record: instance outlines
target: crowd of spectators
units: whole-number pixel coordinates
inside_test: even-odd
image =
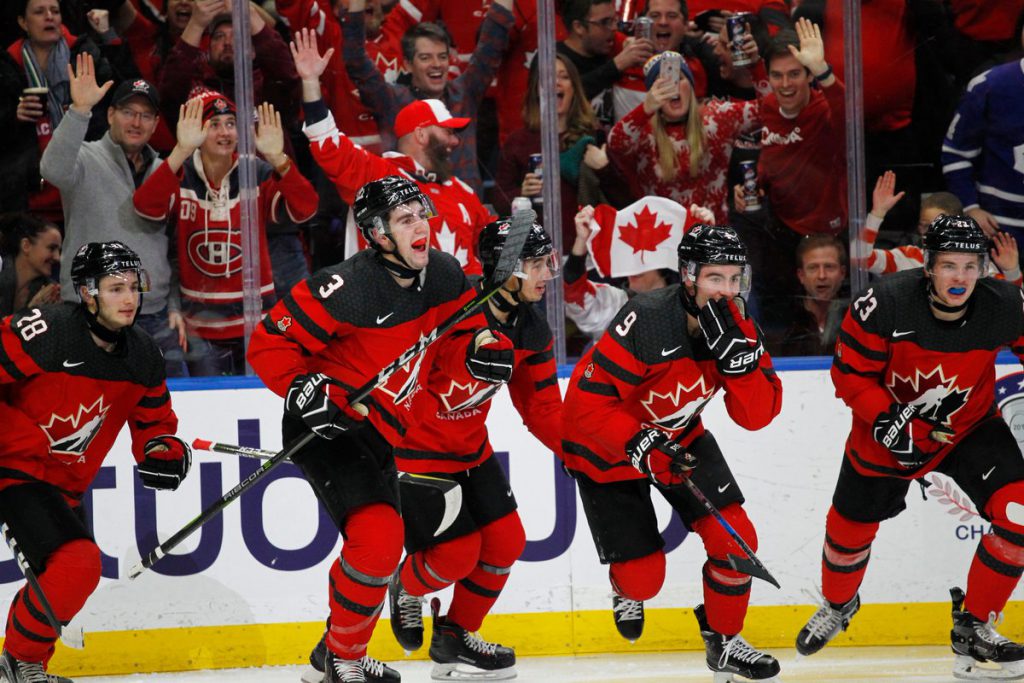
[[[622,211],[634,205],[649,213],[629,234],[633,251],[654,250],[669,232],[644,197],[672,199],[683,213],[733,225],[747,243],[754,274],[749,302],[775,355],[830,354],[855,268],[876,275],[921,265],[920,228],[940,212],[972,215],[993,240],[991,274],[1020,284],[1019,246],[1024,229],[1024,0],[862,0],[861,11],[863,104],[866,217],[848,214],[844,6],[839,0],[556,0],[555,120],[558,127],[559,178],[544,175],[535,0],[249,0],[253,113],[236,111],[233,4],[247,0],[10,0],[0,14],[0,173],[0,314],[75,297],[59,257],[90,241],[119,239],[141,255],[150,280],[137,323],[158,340],[170,377],[244,373],[238,127],[251,125],[257,152],[258,287],[264,310],[297,281],[363,247],[348,206],[361,184],[396,172],[417,182],[434,201],[430,245],[456,255],[469,275],[481,272],[474,248],[479,229],[526,197],[540,212],[544,182],[558,182],[561,232],[565,253],[569,330],[583,345],[600,333],[603,307],[673,281],[673,272],[660,267],[622,277],[592,270],[596,207]]]

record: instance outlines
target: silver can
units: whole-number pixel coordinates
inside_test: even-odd
[[[651,40],[653,39],[653,20],[645,16],[640,16],[635,19],[633,23],[633,34],[635,38]]]
[[[535,174],[538,178],[543,178],[543,156],[539,153],[534,154],[530,154],[528,158],[528,172]],[[532,198],[533,203],[538,204],[543,204],[543,198],[542,194]]]
[[[739,162],[739,167],[743,177],[742,188],[742,195],[746,206],[744,210],[747,213],[757,211],[761,209],[757,173],[757,160],[746,160]]]
[[[738,67],[751,65],[752,61],[744,51],[743,46],[747,35],[749,35],[749,13],[739,13],[726,19],[726,26],[730,47],[733,65]]]

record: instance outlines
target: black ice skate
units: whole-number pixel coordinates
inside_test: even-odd
[[[431,602],[431,610],[433,617],[433,633],[428,655],[435,664],[431,673],[432,679],[441,681],[462,680],[503,680],[515,678],[517,674],[515,667],[515,653],[513,649],[485,641],[477,634],[471,633],[439,616],[440,601],[435,597]]]
[[[399,673],[382,662],[366,655],[358,661],[363,669],[364,679],[367,683],[396,683],[402,680]],[[304,672],[301,679],[304,683],[323,683],[325,679],[325,660],[327,655],[326,638],[326,631],[310,654],[309,659],[311,667]]]
[[[951,633],[952,649],[955,655],[953,671],[954,678],[972,680],[1024,680],[1024,645],[1012,641],[998,633],[995,628],[1001,617],[991,613],[988,620],[984,622],[962,609],[964,593],[959,587],[951,588],[953,626]]]
[[[703,603],[693,610],[698,621],[706,649],[706,659],[708,666],[714,673],[713,683],[740,683],[744,681],[778,681],[776,677],[780,672],[780,666],[777,660],[769,654],[755,649],[738,634],[731,637],[713,631],[708,624]]]
[[[633,643],[642,635],[644,624],[644,606],[642,601],[633,600],[613,594],[613,616],[617,630],[623,637]]]
[[[407,654],[420,649],[423,643],[423,636],[424,628],[423,623],[422,608],[425,598],[412,595],[405,591],[401,584],[399,568],[392,577],[388,587],[388,595],[391,618],[390,622],[393,633],[397,641]]]
[[[822,604],[799,633],[796,640],[796,648],[799,654],[805,656],[812,655],[820,650],[842,631],[846,630],[852,618],[860,608],[859,592],[848,602],[837,608],[822,597]]]
[[[26,662],[15,659],[9,652],[4,651],[0,660],[0,679],[8,683],[73,683],[72,679],[45,672],[42,663]]]

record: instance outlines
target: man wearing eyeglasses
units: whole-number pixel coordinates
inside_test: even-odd
[[[617,31],[618,17],[612,0],[563,0],[559,11],[569,35],[565,40],[557,43],[556,50],[572,61],[580,73],[585,93],[602,123],[609,125],[613,124],[612,87],[627,69],[643,65],[654,52],[653,41],[647,38],[627,38],[623,41]]]
[[[114,83],[97,84],[92,56],[82,55],[68,75],[72,105],[62,119],[41,158],[40,175],[59,189],[65,217],[64,248],[71,254],[88,242],[119,241],[138,253],[152,280],[135,323],[151,334],[163,353],[168,377],[182,376],[185,372],[183,345],[185,329],[177,294],[171,290],[171,268],[168,258],[168,237],[162,222],[146,220],[135,213],[132,201],[133,192],[161,163],[149,142],[157,126],[159,98],[154,85],[142,79],[126,80],[115,89],[107,115],[109,130],[100,140],[84,142],[92,107],[104,97]],[[61,271],[62,296],[65,301],[78,301],[68,268]]]

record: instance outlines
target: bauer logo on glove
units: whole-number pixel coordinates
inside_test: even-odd
[[[709,348],[715,356],[719,372],[726,375],[737,376],[745,375],[756,369],[764,352],[764,348],[759,331],[753,321],[741,312],[742,299],[738,297],[731,300],[723,297],[718,299],[711,299],[699,310],[698,323]]]
[[[679,444],[670,440],[666,434],[654,428],[644,428],[626,443],[626,454],[633,466],[654,484],[669,488],[682,485],[697,464],[697,459]]]

